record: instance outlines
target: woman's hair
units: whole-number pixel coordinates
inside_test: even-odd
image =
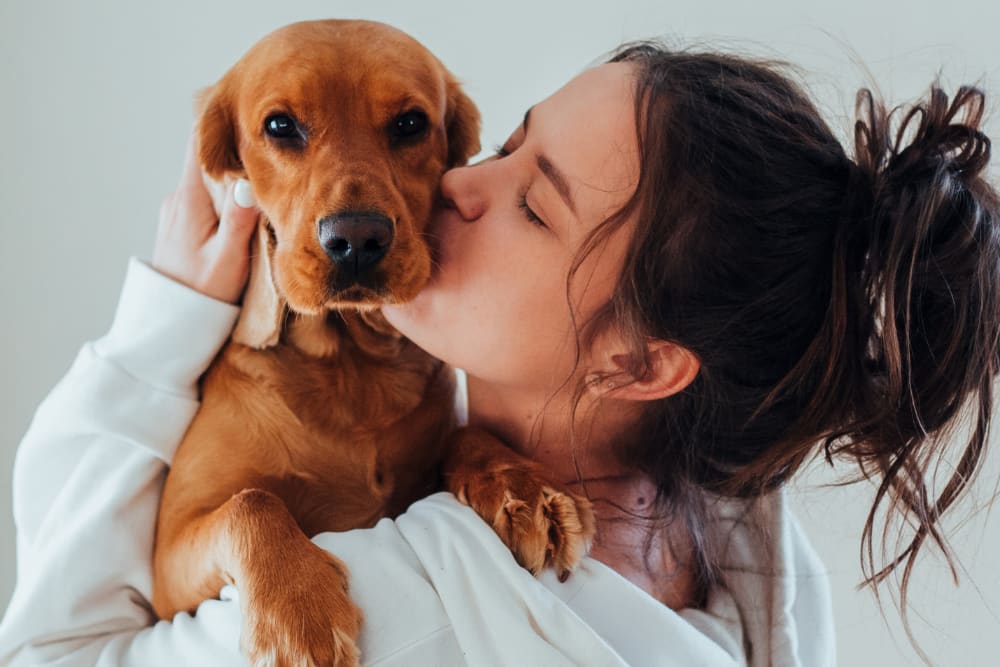
[[[621,453],[622,460],[652,476],[658,487],[657,505],[666,515],[683,517],[694,535],[703,583],[715,578],[701,530],[705,493],[754,497],[779,487],[817,451],[857,463],[864,477],[877,482],[877,493],[863,532],[862,553],[867,583],[873,587],[904,561],[901,603],[918,550],[930,538],[951,558],[937,524],[968,485],[983,458],[1000,358],[1000,199],[985,178],[991,143],[981,130],[985,95],[976,88],[962,87],[952,100],[935,85],[926,101],[891,113],[865,89],[858,94],[853,158],[847,154],[802,88],[782,73],[781,65],[714,53],[674,52],[655,42],[625,44],[610,60],[636,66],[636,113],[641,167],[637,190],[628,204],[591,234],[570,274],[627,217],[637,224],[614,297],[583,329],[583,345],[604,327],[615,326],[634,347],[634,378],[648,373],[647,342],[651,337],[674,342],[696,354],[701,370],[684,392],[650,404]],[[877,510],[884,503],[915,527],[911,541],[886,567],[876,568],[872,542]],[[953,470],[940,492],[931,492],[934,464],[946,454]],[[967,435],[949,428],[961,412],[971,420]]]

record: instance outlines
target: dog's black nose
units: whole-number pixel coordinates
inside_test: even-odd
[[[394,234],[392,221],[384,215],[367,212],[342,212],[320,219],[318,227],[318,238],[327,255],[345,274],[340,277],[356,280],[380,261],[387,253],[391,245]]]

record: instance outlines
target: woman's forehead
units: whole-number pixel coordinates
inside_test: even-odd
[[[638,180],[639,163],[634,101],[635,79],[634,65],[627,63],[610,63],[589,69],[577,76],[551,96],[534,107],[531,113],[531,134],[538,132],[539,145],[545,156],[565,174],[582,209],[604,208],[614,202],[621,203],[633,192]]]

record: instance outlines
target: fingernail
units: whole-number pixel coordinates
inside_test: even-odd
[[[255,206],[256,202],[250,182],[244,179],[238,179],[235,184],[234,191],[234,200],[236,204],[243,208],[249,208]]]

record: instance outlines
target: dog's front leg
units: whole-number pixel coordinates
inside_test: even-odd
[[[554,567],[563,580],[588,552],[595,532],[595,520],[590,502],[554,480],[542,465],[515,452],[486,430],[468,427],[457,430],[451,437],[447,445],[444,469],[446,488],[471,507],[490,524],[522,566],[537,574],[545,567]]]
[[[241,646],[253,665],[357,665],[359,657],[356,645],[362,618],[360,611],[349,599],[347,570],[339,560],[313,544],[303,533],[281,499],[266,490],[247,489],[233,495],[217,509],[194,518],[173,514],[169,525],[159,524],[154,562],[154,609],[161,618],[169,618],[178,611],[193,611],[201,601],[215,597],[223,584],[234,584],[238,589],[243,618]]]

